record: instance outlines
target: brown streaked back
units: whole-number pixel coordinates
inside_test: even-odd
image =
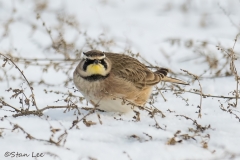
[[[109,53],[105,53],[106,57],[112,62],[112,68],[111,73],[114,74],[114,75],[124,79],[124,80],[132,82],[133,85],[138,88],[141,89],[148,86],[152,86],[160,82],[162,78],[162,77],[148,69],[147,67],[136,59],[129,56],[123,54]]]

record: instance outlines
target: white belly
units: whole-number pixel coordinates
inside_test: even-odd
[[[119,112],[124,113],[129,112],[133,110],[133,105],[132,105],[127,102],[124,103],[122,99],[118,98],[116,99],[106,98],[108,99],[103,99],[98,101],[94,100],[93,100],[95,104],[98,104],[98,108],[105,111],[114,112]],[[87,96],[86,98],[88,99]]]

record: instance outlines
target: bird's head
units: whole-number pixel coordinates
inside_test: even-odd
[[[94,50],[84,53],[83,51],[83,56],[81,61],[79,65],[80,69],[79,71],[78,69],[79,74],[83,77],[94,76],[92,75],[106,76],[108,75],[111,69],[111,63],[109,59],[105,56],[104,52],[99,51],[95,50]]]

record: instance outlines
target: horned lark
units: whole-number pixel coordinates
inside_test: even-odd
[[[140,106],[144,106],[148,99],[151,93],[153,86],[162,81],[183,84],[188,84],[180,80],[173,78],[167,77],[168,69],[161,68],[155,72],[153,72],[150,70],[143,64],[136,59],[129,56],[123,54],[111,53],[102,52],[97,50],[94,50],[83,53],[82,59],[76,68],[73,75],[73,79],[75,84],[78,89],[89,102],[99,107],[99,109],[107,111],[123,112],[127,112],[131,110],[133,105]]]

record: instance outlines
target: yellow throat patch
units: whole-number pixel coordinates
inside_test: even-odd
[[[86,72],[92,75],[92,74],[96,74],[105,75],[106,72],[104,66],[101,64],[92,64],[88,65],[88,66],[86,70]]]

